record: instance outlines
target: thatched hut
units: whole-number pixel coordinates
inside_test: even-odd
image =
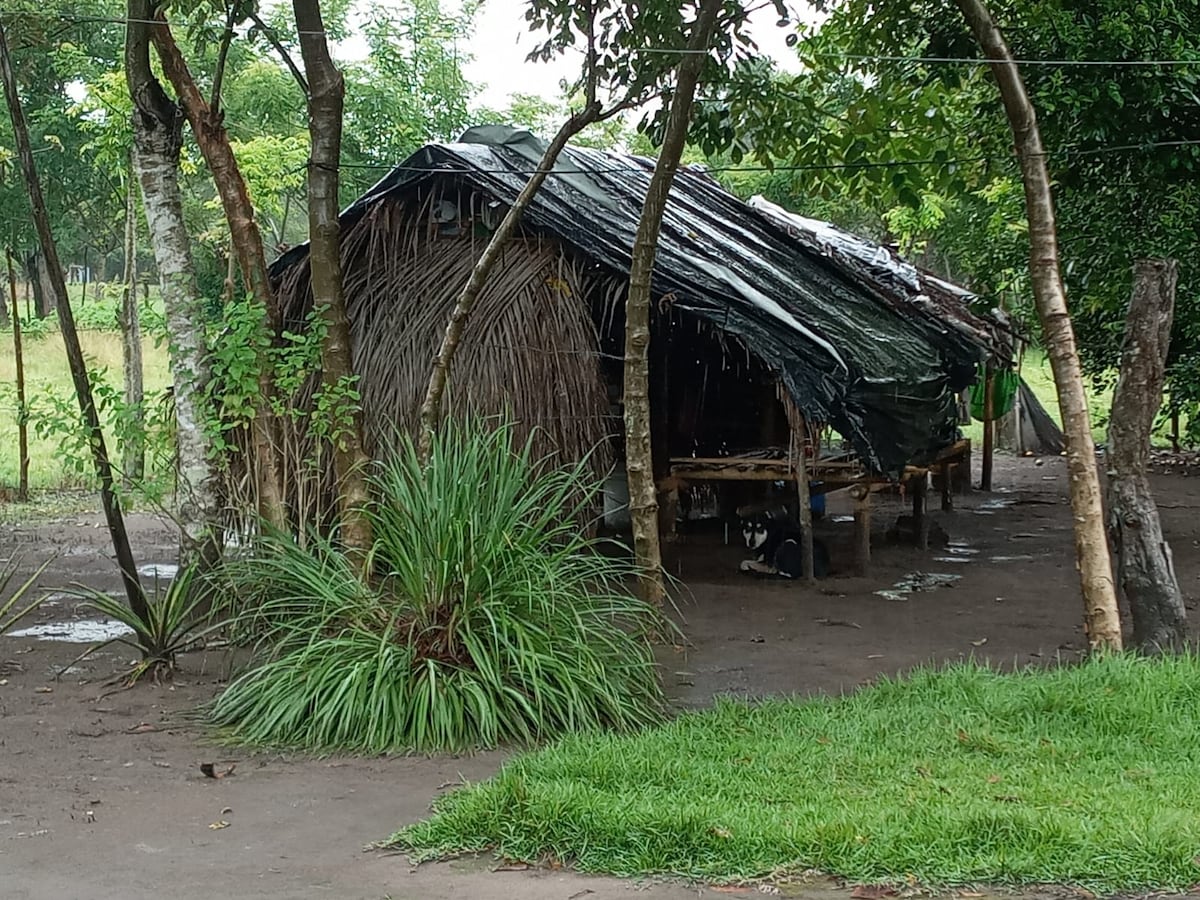
[[[664,220],[655,270],[651,374],[656,468],[665,471],[671,458],[715,457],[788,443],[788,409],[838,431],[871,473],[899,474],[907,464],[931,458],[957,437],[957,394],[974,380],[978,362],[1005,351],[992,325],[969,311],[966,294],[914,270],[884,251],[760,202],[746,205],[700,170],[686,168],[678,173]],[[633,238],[654,163],[635,156],[572,147],[564,154],[523,218],[520,237],[510,244],[468,325],[453,371],[448,404],[453,415],[469,410],[512,415],[523,428],[539,427],[547,448],[574,459],[612,437],[610,448],[620,456],[623,307]],[[397,429],[413,429],[434,354],[455,298],[487,238],[538,163],[543,145],[526,132],[492,127],[471,130],[456,144],[430,144],[402,163],[342,214],[345,290],[370,441],[379,449]],[[307,248],[301,245],[279,259],[273,269],[287,328],[300,328],[311,305]]]

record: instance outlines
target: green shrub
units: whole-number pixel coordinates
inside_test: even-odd
[[[579,525],[600,490],[585,464],[563,467],[532,457],[530,442],[517,447],[511,427],[475,422],[447,427],[436,439],[428,467],[421,466],[411,440],[399,440],[397,452],[373,474],[371,579],[364,579],[329,539],[268,536],[255,558],[229,564],[229,584],[241,608],[237,624],[259,636],[257,661],[221,694],[210,709],[210,718],[232,741],[321,751],[350,750],[365,752],[457,750],[539,740],[591,728],[633,729],[659,720],[664,705],[652,651],[652,635],[665,626],[659,612],[629,593],[633,567],[626,554],[606,556],[599,542],[582,534]]]

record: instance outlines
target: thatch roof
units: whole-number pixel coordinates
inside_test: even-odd
[[[778,209],[757,209],[728,193],[702,171],[685,169],[678,172],[662,227],[653,284],[658,299],[735,337],[777,374],[799,409],[811,420],[828,423],[849,439],[867,466],[889,473],[950,443],[957,428],[955,394],[975,380],[975,366],[988,355],[1005,352],[989,324],[973,315],[954,288],[926,281],[908,285],[845,253],[829,252]],[[571,147],[564,154],[523,218],[524,234],[551,238],[614,279],[627,275],[635,232],[654,161],[629,155]],[[543,145],[526,132],[490,127],[470,130],[459,144],[429,144],[400,165],[342,214],[343,235],[350,236],[378,206],[436,182],[452,182],[503,204],[512,203],[539,161]],[[276,261],[274,271],[281,280],[307,261],[307,248],[301,245]]]

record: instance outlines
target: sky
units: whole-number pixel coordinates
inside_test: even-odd
[[[524,17],[526,0],[484,0],[476,17],[474,38],[469,47],[464,49],[473,59],[463,68],[466,78],[481,88],[475,103],[482,107],[503,108],[513,93],[533,94],[554,100],[559,98],[559,81],[579,76],[581,54],[567,54],[548,62],[528,63],[524,58],[536,43],[536,36],[527,32]],[[785,38],[790,29],[776,26],[778,15],[772,3],[768,3],[751,14],[750,33],[763,51],[774,58],[783,70],[794,71],[798,68],[795,55],[786,45]],[[352,56],[364,53],[366,48],[352,39],[341,48],[343,54]],[[461,7],[458,0],[443,0],[443,8],[449,13]],[[812,22],[814,14],[807,11],[799,18]],[[383,9],[393,4],[384,1]]]

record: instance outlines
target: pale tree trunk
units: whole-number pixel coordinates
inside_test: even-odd
[[[1143,649],[1156,650],[1181,647],[1186,638],[1186,611],[1173,566],[1172,552],[1162,533],[1160,518],[1150,487],[1147,472],[1152,427],[1162,403],[1162,390],[1173,317],[1178,267],[1175,260],[1138,260],[1134,267],[1133,290],[1127,318],[1119,380],[1113,396],[1107,453],[1108,479],[1109,530],[1117,560],[1119,582],[1131,609],[1133,624],[1133,642]]]
[[[151,27],[151,35],[165,74],[173,85],[214,181],[231,234],[232,250],[237,256],[245,283],[255,301],[263,306],[271,339],[276,339],[280,329],[280,313],[275,295],[271,288],[263,241],[245,183],[233,153],[220,111],[212,108],[202,95],[177,46],[166,22],[158,13],[159,21]],[[269,526],[282,530],[288,526],[283,497],[279,455],[274,438],[270,401],[275,392],[269,362],[263,358],[260,363],[258,407],[251,427],[260,515]]]
[[[206,312],[197,285],[178,180],[182,120],[177,106],[167,97],[150,66],[148,26],[144,23],[152,13],[151,0],[129,0],[125,61],[126,78],[133,102],[134,168],[140,186],[151,243],[157,264],[168,335],[176,417],[177,503],[174,513],[181,533],[181,564],[211,565],[219,556],[222,544],[219,480],[203,410],[212,374],[202,327]]]
[[[60,329],[78,401],[87,431],[97,476],[100,482],[101,500],[127,599],[131,609],[144,622],[149,621],[149,606],[141,587],[121,508],[114,489],[112,469],[82,350],[80,346],[67,291],[38,176],[3,25],[0,25],[0,71],[22,172],[29,197],[35,228],[51,280]],[[139,632],[137,637],[147,646],[149,636]]]
[[[129,444],[125,447],[123,480],[127,490],[144,476],[145,449],[141,430],[145,420],[143,407],[144,389],[141,330],[136,285],[136,191],[131,163],[131,176],[127,189],[124,250],[125,264],[125,283],[123,288],[120,321],[123,344],[123,355],[125,402],[129,409],[135,412],[138,426]]]
[[[471,313],[508,241],[515,231],[522,215],[535,196],[570,139],[600,117],[600,105],[593,101],[562,125],[544,152],[535,172],[526,184],[494,233],[457,299],[433,365],[425,397],[420,409],[418,451],[421,462],[428,462],[433,438],[441,412],[444,395],[454,357]]]
[[[343,125],[344,79],[329,55],[319,0],[294,0],[293,7],[307,79],[311,153],[308,171],[308,193],[310,248],[309,256],[314,308],[320,312],[328,328],[322,346],[322,371],[325,390],[348,389],[354,382],[352,339],[342,286],[338,192],[341,139]],[[357,565],[367,563],[372,542],[372,527],[365,510],[369,501],[368,476],[369,457],[365,451],[362,410],[355,404],[349,430],[335,437],[333,451],[337,479],[341,541]]]
[[[21,501],[28,501],[29,483],[28,418],[20,312],[18,305],[16,286],[16,276],[11,248],[6,248],[6,257],[11,305],[11,320],[13,331],[17,405],[18,443],[18,481],[17,498]]]
[[[1062,284],[1050,181],[1035,114],[1014,60],[982,0],[956,0],[992,67],[1011,126],[1023,176],[1031,251],[1030,268],[1034,297],[1053,371],[1066,438],[1070,496],[1074,521],[1075,547],[1085,613],[1085,627],[1091,649],[1121,649],[1122,635],[1108,544],[1088,406],[1074,334]]]
[[[665,597],[662,569],[657,497],[652,456],[648,363],[652,278],[659,234],[669,195],[686,140],[695,92],[722,2],[718,0],[703,0],[678,72],[663,141],[647,193],[632,251],[630,281],[626,304],[623,394],[627,475],[640,593],[649,602],[662,603]]]

